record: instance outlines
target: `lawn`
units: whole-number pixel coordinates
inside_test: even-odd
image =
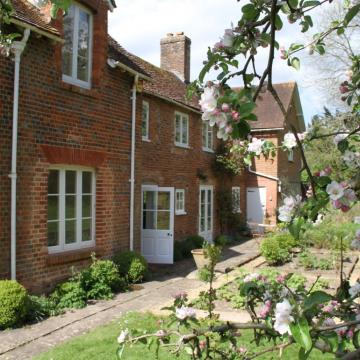
[[[77,337],[68,342],[56,347],[52,350],[39,356],[34,358],[34,360],[68,360],[72,359],[81,360],[117,360],[116,352],[117,348],[117,337],[121,329],[127,328],[140,329],[145,329],[148,331],[153,331],[159,329],[157,324],[158,318],[150,314],[129,313],[121,319],[106,326],[100,327],[85,335]],[[145,345],[140,344],[130,348],[126,348],[122,358],[126,360],[155,359],[154,351],[149,351]],[[298,348],[293,347],[285,350],[282,359],[285,360],[297,360]],[[189,355],[183,355],[177,358],[164,350],[160,350],[160,360],[177,359],[184,360],[189,359]],[[249,349],[254,346],[250,344],[251,333],[243,331],[242,336],[243,340],[240,345]],[[335,359],[330,355],[325,355],[315,350],[308,359],[314,360],[323,359],[321,360]],[[258,358],[267,360],[280,358],[278,353],[264,355]],[[270,345],[264,342],[264,345],[259,346],[258,351]]]

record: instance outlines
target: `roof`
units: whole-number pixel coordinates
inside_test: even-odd
[[[255,110],[258,120],[250,123],[252,129],[270,129],[283,128],[285,124],[285,119],[279,106],[270,92],[266,90],[266,92],[260,94],[256,102],[257,106]],[[272,84],[277,93],[286,110],[288,112],[293,99],[294,93],[297,87],[295,82],[289,82],[285,83]]]
[[[109,50],[117,52],[110,55],[115,56],[115,60],[118,60],[127,66],[150,77],[153,80],[144,82],[144,90],[145,92],[155,96],[159,96],[179,103],[186,106],[190,107],[196,111],[200,111],[199,105],[196,99],[189,100],[186,98],[187,86],[184,82],[171,72],[160,68],[146,61],[135,55],[128,52],[116,42],[113,38],[109,36]]]
[[[20,20],[20,21],[36,27],[44,31],[52,34],[60,37],[60,34],[56,28],[52,26],[50,21],[48,17],[43,14],[36,6],[32,5],[29,1],[25,0],[12,0],[11,2],[14,11],[13,18]]]

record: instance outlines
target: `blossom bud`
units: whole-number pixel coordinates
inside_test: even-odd
[[[342,84],[342,86],[341,84],[339,88],[340,92],[340,93],[344,94],[350,91],[349,90],[349,89],[347,85]]]
[[[199,346],[201,350],[204,350],[206,347],[206,341],[205,340],[201,340],[200,342],[199,340]]]
[[[222,111],[224,112],[228,112],[230,109],[230,105],[226,103],[223,103],[222,106]]]

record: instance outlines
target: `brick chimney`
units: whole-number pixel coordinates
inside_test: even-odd
[[[174,34],[169,32],[166,37],[161,40],[161,68],[169,71],[173,73],[186,83],[190,83],[190,63],[191,41],[183,32],[179,32]]]

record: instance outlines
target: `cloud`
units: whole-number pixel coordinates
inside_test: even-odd
[[[230,27],[232,22],[236,24],[240,13],[240,9],[243,4],[233,0],[117,0],[117,9],[109,15],[109,33],[129,51],[156,65],[160,65],[160,39],[170,32],[184,31],[192,40],[191,67],[191,76],[194,80],[200,72],[208,47],[213,45],[223,35],[224,29]],[[278,59],[280,55],[276,52],[274,66],[274,82],[297,81],[299,86],[306,121],[310,120],[311,116],[315,114],[320,110],[317,102],[319,98],[314,90],[306,86],[303,80],[308,69],[304,63],[299,72],[287,66],[286,61]],[[297,25],[291,27],[284,18],[284,29],[279,34],[278,42],[285,47],[289,46],[292,42],[302,42],[304,39]],[[262,48],[257,57],[257,63],[260,70],[266,66],[267,56],[267,50]],[[240,86],[239,79],[232,83]]]

